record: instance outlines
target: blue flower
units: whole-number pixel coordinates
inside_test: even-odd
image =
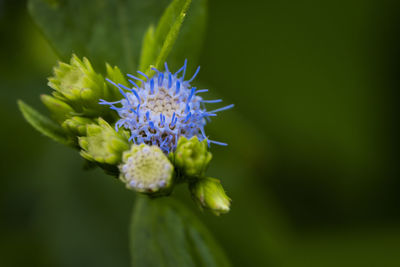
[[[198,137],[200,141],[207,139],[208,144],[213,143],[220,145],[226,145],[225,143],[209,140],[205,133],[204,127],[211,117],[216,115],[217,112],[232,108],[234,104],[210,111],[206,111],[205,103],[218,103],[223,101],[221,99],[211,100],[205,100],[199,95],[208,91],[207,89],[203,89],[199,90],[190,84],[199,72],[200,66],[189,80],[184,80],[187,64],[186,59],[184,65],[175,73],[170,72],[166,62],[164,73],[152,67],[155,74],[152,78],[142,72],[138,72],[143,78],[136,77],[128,73],[132,89],[107,79],[106,80],[118,88],[123,97],[120,101],[108,102],[102,99],[100,100],[100,104],[105,105],[109,105],[111,109],[116,110],[120,118],[115,125],[116,130],[122,127],[131,131],[131,135],[129,140],[137,144],[155,145],[159,147],[166,153],[172,152],[176,148],[179,137],[183,136],[189,139],[194,136]]]

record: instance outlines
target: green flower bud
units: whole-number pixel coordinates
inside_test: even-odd
[[[143,144],[139,145],[132,145],[131,150],[123,153],[123,162],[120,166],[120,178],[126,185],[127,189],[132,189],[138,192],[150,194],[153,196],[158,195],[165,195],[170,193],[172,189],[174,170],[173,166],[170,162],[167,157],[158,146],[150,146]]]
[[[170,155],[175,165],[182,170],[184,174],[191,177],[202,176],[206,170],[212,158],[212,154],[208,150],[207,140],[203,140],[201,143],[198,139],[196,135],[189,140],[184,137],[180,137],[178,141],[177,147],[174,153]]]
[[[93,124],[94,122],[92,119],[76,116],[69,118],[62,123],[62,127],[74,136],[86,136],[87,125],[89,124]]]
[[[207,177],[205,178],[201,178],[194,182],[190,184],[190,190],[194,199],[200,208],[210,209],[215,215],[223,214],[229,212],[230,208],[231,200],[226,194],[219,180],[211,177]]]
[[[70,64],[60,62],[58,66],[54,68],[54,76],[49,78],[48,85],[56,91],[52,94],[56,97],[66,102],[74,108],[76,112],[86,116],[100,116],[106,112],[109,112],[109,109],[99,104],[99,99],[104,99],[111,100],[116,99],[118,93],[115,88],[107,86],[102,75],[95,72],[87,58],[80,59],[74,54],[70,60]]]
[[[40,98],[43,103],[51,113],[51,114],[56,121],[60,123],[71,116],[74,112],[73,108],[64,102],[58,99],[48,95],[47,95],[42,94]]]
[[[91,124],[87,125],[86,137],[79,137],[79,144],[82,149],[80,153],[82,157],[90,161],[95,161],[99,163],[114,165],[121,162],[122,154],[124,151],[129,149],[128,133],[122,130],[116,132],[107,122],[100,118],[98,120],[98,124]]]

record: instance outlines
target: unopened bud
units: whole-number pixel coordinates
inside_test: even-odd
[[[82,149],[80,153],[82,157],[90,161],[95,161],[99,163],[103,163],[113,165],[115,165],[121,162],[122,154],[125,151],[129,149],[128,135],[126,131],[121,130],[117,132],[105,121],[99,117],[98,124],[91,124],[87,125],[86,136],[82,137],[79,137],[79,144]]]
[[[92,66],[87,58],[80,59],[74,54],[70,60],[70,64],[60,62],[58,66],[54,68],[54,76],[49,78],[48,85],[56,91],[52,94],[57,98],[64,101],[73,107],[76,112],[86,116],[100,116],[109,111],[106,107],[98,104],[100,98],[113,100],[118,94],[115,88],[107,86],[102,75],[95,72]]]
[[[198,139],[196,135],[190,139],[183,137],[179,138],[177,147],[175,151],[172,155],[173,160],[175,165],[182,170],[185,175],[193,177],[194,176],[202,176],[206,170],[212,158],[212,154],[208,150],[207,140],[203,140],[201,143]]]
[[[223,214],[229,212],[230,208],[231,200],[226,194],[219,180],[214,178],[208,177],[204,177],[206,178],[201,178],[191,184],[190,183],[190,188],[192,196],[197,203],[201,208],[209,209],[211,211],[216,215]]]

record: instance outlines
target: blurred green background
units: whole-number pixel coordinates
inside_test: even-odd
[[[205,44],[200,58],[201,72],[197,81],[236,106],[234,110],[223,113],[208,126],[208,132],[214,139],[229,142],[229,147],[212,147],[214,158],[209,173],[221,179],[233,201],[231,213],[218,217],[197,211],[195,204],[187,201],[187,207],[195,211],[225,249],[234,266],[400,266],[400,185],[398,159],[397,99],[398,81],[400,3],[394,0],[284,1],[209,1],[209,17]],[[23,120],[15,101],[20,98],[44,111],[39,99],[40,94],[50,92],[45,81],[58,59],[26,11],[26,0],[1,0],[0,5],[0,79],[1,157],[0,202],[0,266],[129,266],[128,226],[135,195],[120,183],[99,171],[83,171],[83,162],[77,153],[42,136]],[[180,188],[175,196],[185,200],[189,198],[186,188]]]

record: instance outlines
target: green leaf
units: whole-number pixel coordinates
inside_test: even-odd
[[[131,244],[132,266],[139,267],[144,266],[148,267],[157,266],[173,267],[180,266],[205,266],[210,267],[214,266],[219,267],[230,266],[230,263],[219,246],[208,231],[196,217],[183,206],[175,201],[171,198],[165,198],[151,199],[147,197],[138,197],[136,205],[133,214],[131,228]]]
[[[141,53],[139,70],[144,71],[153,63],[156,57],[156,53],[155,34],[155,30],[154,25],[150,25],[145,34],[143,38],[142,49]]]
[[[157,21],[170,1],[166,0],[88,0],[29,0],[29,10],[35,21],[58,53],[62,60],[67,61],[73,52],[81,56],[88,57],[97,69],[103,68],[105,62],[118,66],[125,72],[132,72],[136,70],[143,35],[150,24]]]
[[[24,117],[34,128],[46,136],[58,142],[67,145],[71,145],[67,137],[60,126],[50,119],[44,116],[34,109],[20,100],[18,100],[18,106]]]
[[[188,59],[188,74],[193,73],[197,66],[201,50],[203,46],[206,31],[207,19],[207,0],[193,0],[187,12],[187,15],[174,46],[167,59],[170,69],[178,69],[182,66],[185,59]]]
[[[155,68],[160,68],[167,58],[172,49],[172,48],[176,41],[183,22],[186,16],[186,13],[192,1],[193,0],[174,0],[165,11],[160,20],[156,29],[151,25],[148,29],[144,37],[143,46],[144,49],[142,53],[140,64],[140,70],[150,74],[150,65],[154,65]]]

